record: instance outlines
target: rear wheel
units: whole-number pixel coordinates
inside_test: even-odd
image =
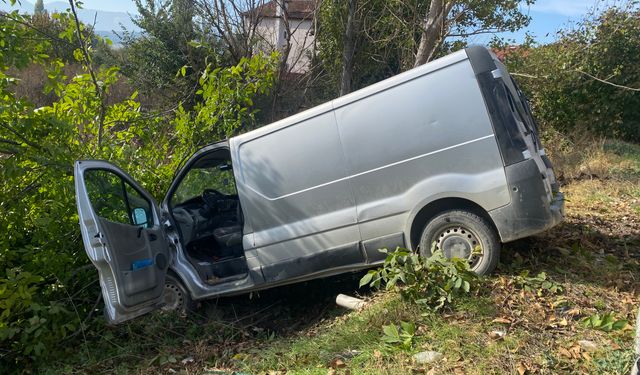
[[[499,260],[500,248],[500,243],[496,232],[487,220],[474,213],[463,210],[450,210],[439,214],[427,223],[422,233],[419,246],[421,256],[431,257],[432,246],[442,251],[445,257],[450,258],[456,257],[467,260],[472,271],[480,275],[486,275],[494,270]]]
[[[182,315],[186,315],[195,308],[195,304],[191,298],[187,290],[179,279],[172,275],[167,275],[165,280],[164,301],[165,305],[162,307],[162,311],[175,311]]]

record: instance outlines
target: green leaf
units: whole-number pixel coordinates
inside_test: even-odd
[[[360,288],[371,283],[371,282],[373,278],[377,273],[374,271],[370,271],[362,277],[360,281],[359,286]]]

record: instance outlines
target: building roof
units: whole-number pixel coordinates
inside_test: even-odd
[[[315,8],[315,0],[286,0],[288,17],[290,19],[312,19]],[[270,17],[274,18],[277,17],[277,12],[278,1],[274,0],[271,0],[257,7],[253,12],[258,12],[257,17]],[[251,11],[244,13],[247,17]]]
[[[528,51],[520,46],[518,45],[508,45],[501,48],[492,48],[492,51],[500,61],[504,63],[507,58],[512,55],[520,55],[524,56],[528,55]]]

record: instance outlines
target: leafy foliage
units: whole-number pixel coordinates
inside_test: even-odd
[[[625,329],[628,325],[628,321],[623,319],[616,319],[615,315],[611,312],[601,315],[597,313],[593,315],[587,317],[583,319],[583,323],[586,327],[604,331],[606,332],[613,331],[621,330]]]
[[[122,74],[128,78],[132,84],[142,92],[149,106],[157,109],[172,108],[180,101],[188,110],[198,102],[195,94],[200,76],[209,64],[223,65],[231,60],[223,58],[219,41],[207,31],[208,27],[201,25],[197,18],[202,16],[192,0],[155,1],[151,0],[134,0],[138,14],[131,19],[141,29],[141,33],[122,30],[123,48],[117,60],[122,69]],[[177,76],[175,74],[184,67],[184,74]]]
[[[356,39],[355,46],[353,88],[358,89],[412,68],[414,64],[425,17],[430,8],[431,1],[419,0],[373,0],[375,1],[357,1],[356,20]],[[509,30],[514,31],[528,24],[530,18],[521,11],[520,5],[531,1],[510,0],[472,1],[454,1],[453,8],[444,22],[439,40],[437,57],[464,47],[466,42],[462,37],[489,31]],[[327,84],[338,88],[340,83],[340,74],[342,66],[342,57],[348,8],[347,1],[332,1],[322,1],[319,12],[318,55],[322,67],[327,73]]]
[[[437,311],[453,303],[456,297],[470,292],[477,284],[478,276],[470,270],[469,264],[465,260],[457,258],[449,259],[444,256],[442,252],[433,248],[432,256],[426,259],[415,253],[399,248],[392,252],[382,251],[388,254],[382,268],[369,271],[360,281],[360,286],[369,285],[375,288],[380,288],[384,282],[385,290],[397,290],[404,299],[429,309]]]
[[[525,291],[537,294],[539,296],[546,294],[552,295],[561,293],[563,289],[561,285],[548,278],[545,272],[541,272],[533,277],[529,277],[529,271],[523,271],[520,275],[516,276],[514,280],[516,285],[521,289]]]
[[[120,78],[118,67],[96,66],[92,57],[94,43],[103,43],[76,32],[74,22],[63,22],[66,28],[58,35],[72,45],[81,36],[89,55],[77,48],[72,56],[84,68],[72,78],[64,75],[65,61],[48,56],[52,44],[30,26],[31,19],[15,12],[8,17],[0,17],[0,177],[4,183],[0,187],[0,275],[0,344],[4,351],[2,360],[15,368],[25,368],[34,360],[44,360],[58,354],[55,349],[61,341],[72,339],[95,324],[93,318],[99,288],[87,286],[97,284],[95,271],[85,272],[88,261],[81,242],[74,199],[73,161],[87,158],[108,160],[126,170],[154,196],[159,197],[166,188],[177,165],[193,148],[235,132],[243,126],[250,126],[255,110],[250,108],[254,96],[268,92],[272,79],[270,59],[260,56],[244,60],[240,65],[209,72],[201,78],[200,95],[202,102],[193,114],[181,108],[176,115],[142,113],[136,92],[121,101],[112,101],[111,88]],[[15,74],[32,63],[42,66],[48,73],[47,88],[56,99],[51,103],[37,108],[26,99],[17,97],[14,92]],[[67,13],[57,19],[70,20]]]
[[[414,344],[414,340],[416,332],[416,327],[415,323],[401,321],[399,326],[394,324],[382,326],[383,332],[382,341],[386,344],[393,347],[397,347],[404,350],[408,350],[412,348]]]
[[[506,61],[511,72],[518,74],[517,78],[532,101],[533,111],[544,129],[554,129],[566,134],[576,131],[620,138],[636,142],[640,141],[640,113],[631,109],[640,107],[640,66],[637,62],[640,54],[640,10],[633,6],[633,2],[628,2],[628,6],[614,7],[580,22],[572,29],[561,31],[557,43],[521,49],[507,55]]]
[[[222,139],[232,136],[241,130],[251,129],[256,111],[254,107],[253,98],[267,93],[272,86],[279,54],[274,53],[269,56],[259,54],[250,59],[243,57],[237,65],[227,68],[215,68],[207,67],[199,79],[200,89],[195,93],[202,98],[190,113],[180,106],[175,119],[176,129],[181,138],[181,142],[189,149],[197,148],[207,143],[212,139]],[[179,74],[185,75],[187,71],[183,68]]]

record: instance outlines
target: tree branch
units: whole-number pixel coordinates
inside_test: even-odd
[[[635,88],[622,85],[616,84],[607,80],[596,77],[590,74],[580,70],[576,69],[572,70],[583,75],[584,75],[602,83],[621,89],[636,92],[640,92],[640,88]]]
[[[91,79],[96,91],[96,97],[99,102],[100,107],[98,117],[98,136],[96,148],[96,151],[100,150],[102,143],[103,132],[106,107],[104,99],[104,91],[99,84],[92,65],[92,61],[85,43],[80,22],[76,10],[74,0],[69,0],[70,8],[73,15],[76,27],[76,35],[78,40],[79,46],[85,60],[85,65],[90,75]]]

